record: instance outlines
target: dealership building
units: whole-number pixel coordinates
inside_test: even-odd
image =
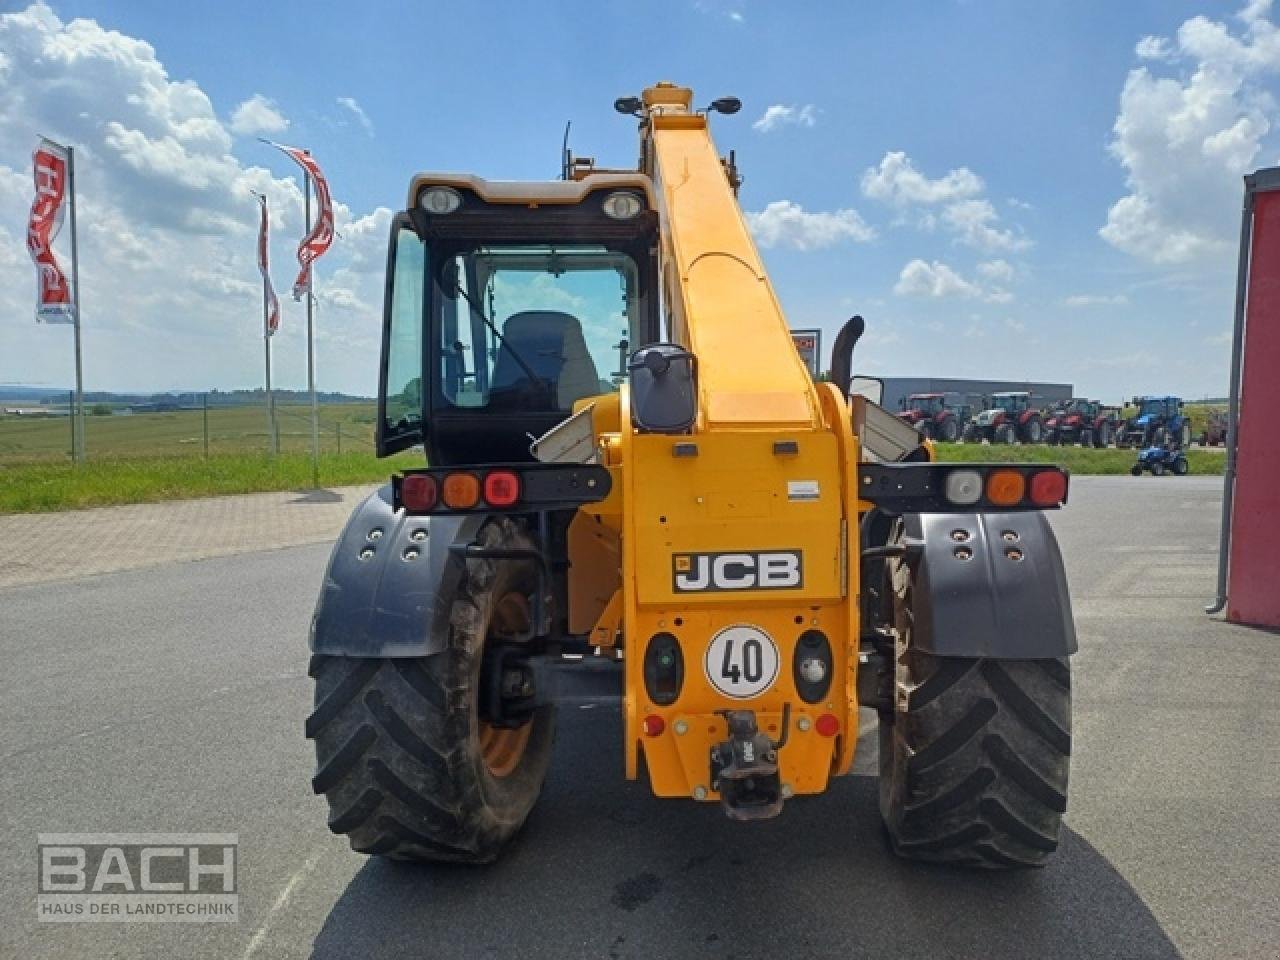
[[[1025,391],[1032,393],[1032,404],[1039,407],[1070,399],[1074,394],[1074,384],[1015,381],[916,377],[883,377],[884,391],[882,406],[891,411],[895,412],[901,409],[909,395],[924,393],[958,394],[958,400],[982,407],[985,399],[994,393]]]

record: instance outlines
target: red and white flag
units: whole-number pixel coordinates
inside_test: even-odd
[[[43,138],[33,155],[35,195],[30,213],[27,235],[27,246],[38,273],[37,321],[48,323],[75,323],[76,306],[70,284],[53,251],[53,243],[62,225],[67,192],[69,159],[66,148]]]
[[[308,173],[314,185],[319,208],[317,218],[311,230],[300,243],[297,254],[297,258],[301,268],[291,292],[295,300],[300,300],[304,293],[310,293],[312,264],[329,249],[334,237],[334,218],[332,200],[327,181],[315,160],[307,150],[264,140],[288,155]]]
[[[276,332],[279,326],[280,317],[279,304],[270,279],[269,270],[269,221],[267,199],[265,195],[255,193],[260,205],[260,226],[258,238],[258,265],[264,284],[264,289],[268,306],[265,319],[265,336],[271,336]]]

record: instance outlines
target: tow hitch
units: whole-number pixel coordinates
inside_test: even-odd
[[[786,744],[789,727],[790,705],[784,703],[780,738],[775,742],[759,731],[754,710],[726,710],[718,711],[726,720],[729,737],[712,748],[710,758],[711,781],[714,789],[719,791],[722,806],[729,818],[742,821],[770,819],[782,812],[783,798],[776,753]]]

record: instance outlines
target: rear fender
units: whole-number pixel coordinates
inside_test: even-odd
[[[1058,544],[1044,513],[1034,512],[955,514],[903,514],[908,560],[914,574],[912,645],[936,656],[1011,659],[1061,658],[1077,652],[1077,643],[1067,583]],[[1011,559],[1010,551],[1019,551],[1022,559]],[[960,559],[967,547],[971,558]]]
[[[313,653],[359,657],[418,657],[441,652],[447,639],[450,611],[464,562],[450,551],[451,545],[471,543],[487,518],[483,515],[410,516],[392,507],[392,489],[389,483],[370,495],[351,515],[331,554],[310,631],[310,647]]]

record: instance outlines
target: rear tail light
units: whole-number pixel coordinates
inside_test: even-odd
[[[518,476],[515,472],[507,470],[495,470],[490,472],[485,476],[483,486],[484,499],[490,506],[499,507],[507,507],[516,503],[520,495],[520,481]]]
[[[655,714],[650,714],[645,717],[642,722],[642,730],[645,736],[652,737],[660,736],[665,731],[665,722],[662,716]]]
[[[458,472],[446,475],[442,486],[441,499],[446,506],[452,509],[468,509],[476,506],[480,498],[480,482],[474,474]]]
[[[988,475],[986,483],[986,496],[991,503],[998,506],[1014,506],[1022,501],[1026,491],[1026,482],[1021,472],[1014,470],[995,470]]]
[[[815,729],[822,737],[834,737],[839,730],[839,722],[836,716],[830,713],[826,713],[819,716],[815,723]]]
[[[434,508],[438,500],[439,491],[435,478],[425,474],[411,474],[405,476],[400,487],[400,498],[405,508],[417,512],[427,512]]]
[[[1038,472],[1032,476],[1029,485],[1029,498],[1031,502],[1039,506],[1051,506],[1060,503],[1066,496],[1067,483],[1065,474],[1058,470],[1052,469]]]

